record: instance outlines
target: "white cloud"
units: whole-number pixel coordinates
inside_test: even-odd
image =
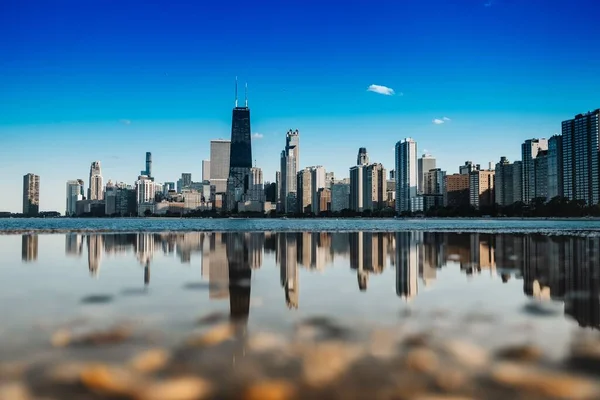
[[[440,125],[440,124],[444,124],[445,122],[443,119],[439,119],[437,118],[432,120],[433,124]]]
[[[126,119],[123,119],[119,120],[119,122],[125,125],[129,125],[131,124],[131,120]]]
[[[394,90],[391,88],[384,86],[372,84],[368,87],[367,91],[368,91],[384,95],[390,96],[395,94]]]
[[[259,140],[257,139],[261,139],[265,136],[263,134],[259,133],[255,133],[252,135],[252,139]]]
[[[442,119],[445,121],[450,121],[452,120],[448,117],[443,117]]]

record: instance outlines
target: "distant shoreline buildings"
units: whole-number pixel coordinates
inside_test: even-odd
[[[231,136],[229,140],[215,139],[210,141],[210,160],[202,160],[202,180],[194,183],[191,173],[183,173],[177,182],[156,183],[153,175],[151,151],[146,153],[144,168],[133,185],[110,181],[105,185],[100,161],[91,162],[86,198],[83,179],[73,179],[66,182],[65,216],[135,216],[196,214],[205,212],[295,215],[328,215],[347,212],[362,215],[414,215],[442,209],[469,210],[492,210],[498,207],[532,207],[558,199],[588,206],[600,204],[599,136],[600,109],[576,116],[561,123],[561,133],[548,138],[533,138],[525,140],[521,146],[521,159],[511,162],[503,155],[497,163],[489,162],[486,169],[470,160],[458,167],[458,173],[450,174],[436,167],[436,157],[427,153],[418,158],[417,140],[407,138],[396,143],[394,169],[388,172],[382,164],[370,162],[367,147],[359,147],[356,164],[350,167],[348,178],[338,179],[322,165],[301,167],[299,130],[289,129],[285,134],[285,145],[280,155],[280,167],[273,182],[264,182],[262,170],[253,164],[250,113],[246,86],[244,106],[238,106],[236,78],[234,107],[232,111]],[[23,177],[23,216],[39,216],[40,192],[40,176],[30,173]]]

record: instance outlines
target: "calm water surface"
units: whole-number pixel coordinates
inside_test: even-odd
[[[598,222],[566,223],[568,230],[578,231],[580,235],[557,235],[529,234],[428,232],[422,229],[397,232],[360,231],[356,232],[211,232],[12,234],[0,236],[0,359],[4,361],[53,362],[69,360],[122,363],[140,351],[154,347],[173,349],[216,324],[235,322],[235,343],[244,343],[255,334],[269,333],[288,339],[306,334],[302,327],[318,324],[343,339],[346,327],[358,341],[370,342],[374,331],[381,329],[401,330],[403,335],[431,333],[442,338],[462,340],[491,352],[506,346],[525,343],[540,349],[548,362],[558,362],[568,356],[572,345],[583,335],[597,335],[600,328],[600,237],[593,234]],[[109,345],[60,344],[60,332],[69,332],[70,344],[92,332],[106,332],[117,325],[134,326],[134,334]],[[547,222],[516,221],[508,229],[551,229]],[[249,352],[246,344],[218,356],[239,361]],[[388,221],[384,224],[420,224],[424,222]],[[126,224],[129,230],[143,222],[132,220]],[[44,221],[36,227],[56,226],[54,221]],[[478,229],[490,224],[486,221],[476,222]],[[217,221],[220,227],[233,222]],[[57,224],[74,224],[66,220]]]

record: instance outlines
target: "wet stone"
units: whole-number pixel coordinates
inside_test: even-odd
[[[136,391],[133,397],[137,400],[201,400],[207,398],[211,391],[211,385],[206,381],[198,377],[180,377],[163,381],[150,383]]]
[[[0,383],[0,400],[27,400],[31,399],[29,391],[23,383],[19,382],[9,382],[5,383]]]
[[[129,362],[129,366],[134,370],[141,373],[152,373],[162,369],[166,366],[170,358],[169,354],[166,350],[162,349],[151,349],[144,352],[136,356]]]
[[[439,361],[437,355],[432,350],[425,348],[417,348],[409,351],[406,357],[406,363],[407,367],[415,371],[423,373],[429,374],[433,372],[437,369],[439,365]]]
[[[600,394],[598,382],[566,374],[541,370],[523,366],[516,364],[504,363],[493,368],[491,376],[494,381],[498,384],[519,390],[523,390],[539,396],[546,396],[551,398],[575,400],[592,399],[597,398]]]
[[[522,345],[518,346],[514,346],[508,347],[503,348],[496,352],[496,357],[502,359],[521,362],[534,362],[539,361],[542,357],[542,351],[537,347],[530,345]]]
[[[447,392],[451,392],[456,391],[466,386],[468,382],[468,378],[466,374],[458,369],[453,368],[449,368],[438,372],[435,378],[435,383],[438,388],[442,390]]]
[[[282,380],[275,380],[271,381],[265,381],[254,384],[246,390],[243,396],[243,400],[288,400],[294,398],[296,394],[296,387],[290,382]]]
[[[301,353],[303,376],[308,385],[317,387],[325,385],[340,377],[344,373],[345,373],[353,362],[360,357],[360,350],[353,346],[338,342],[323,342],[305,347]]]
[[[111,395],[130,396],[134,393],[139,386],[143,386],[137,377],[127,370],[121,367],[115,366],[110,366],[102,364],[88,365],[81,371],[80,378],[82,384],[90,390]]]
[[[465,367],[470,368],[478,369],[486,367],[489,362],[489,356],[486,350],[473,344],[466,342],[454,340],[444,344],[443,348],[454,360]]]
[[[231,324],[227,323],[223,323],[212,328],[207,332],[203,334],[190,338],[187,342],[188,345],[191,346],[203,347],[214,346],[232,338],[234,334],[234,328]]]

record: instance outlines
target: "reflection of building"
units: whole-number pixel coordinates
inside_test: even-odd
[[[27,262],[37,261],[38,255],[38,235],[22,235],[22,261]]]
[[[278,244],[279,251],[278,251],[280,267],[280,273],[281,283],[285,291],[286,301],[287,307],[297,309],[299,301],[297,254],[297,242],[296,233],[289,233],[279,233]]]
[[[409,300],[415,297],[418,292],[418,281],[419,263],[421,259],[418,238],[422,233],[417,232],[398,232],[396,236],[397,268],[396,266],[396,294],[400,297]]]
[[[83,248],[83,240],[82,235],[74,233],[69,233],[65,235],[65,255],[72,255],[81,256]]]
[[[96,277],[98,275],[101,264],[103,248],[103,236],[99,234],[91,234],[86,237],[87,241],[88,255],[88,264],[89,270],[92,276]]]

